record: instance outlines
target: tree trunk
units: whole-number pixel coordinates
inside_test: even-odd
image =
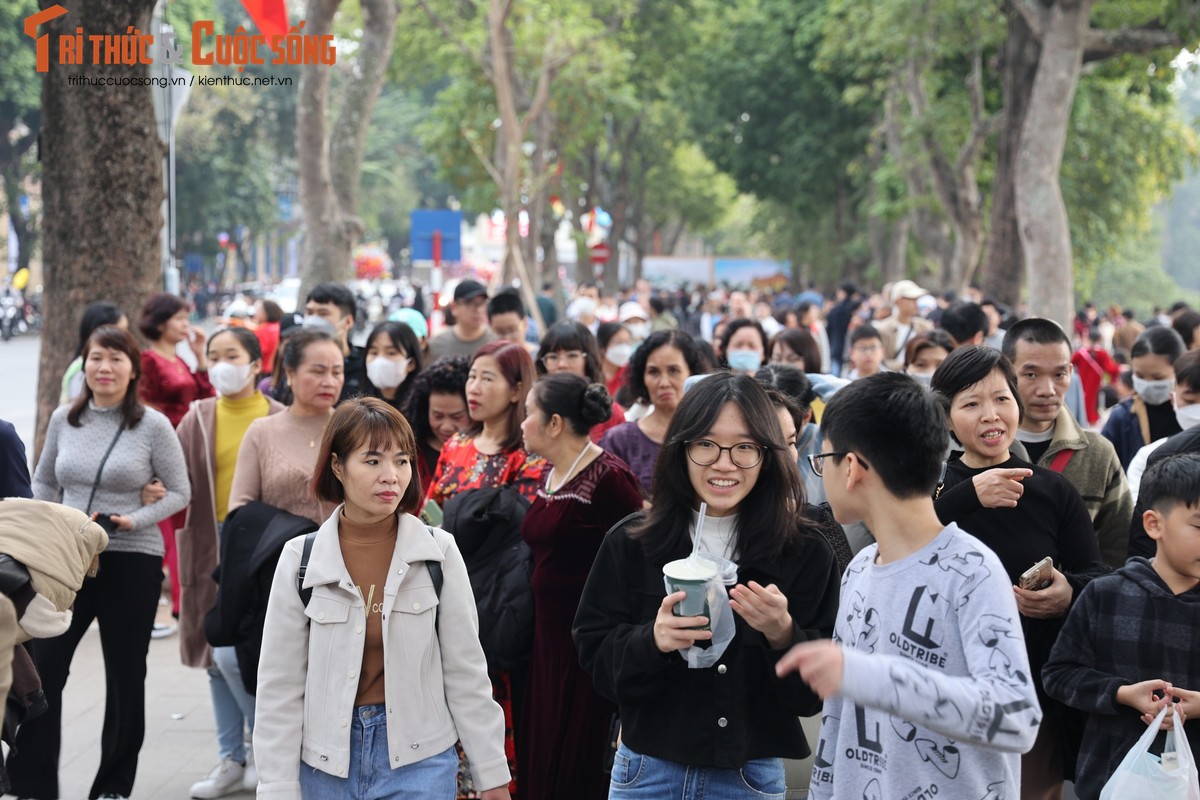
[[[1024,251],[1030,314],[1055,320],[1069,330],[1074,308],[1071,240],[1067,214],[1059,183],[1059,175],[1074,95],[1081,71],[1085,35],[1088,29],[1092,0],[1059,0],[1047,10],[1042,40],[1042,52],[1029,100],[1027,116],[1021,133],[1015,170],[1015,198],[1021,245]]]
[[[40,453],[50,414],[58,405],[63,372],[75,354],[79,315],[88,303],[102,298],[117,301],[131,318],[135,318],[149,295],[162,288],[160,248],[162,220],[164,146],[159,140],[149,85],[126,85],[131,76],[149,79],[148,66],[92,65],[90,41],[85,48],[88,66],[59,65],[57,39],[81,26],[85,31],[123,32],[130,26],[149,31],[154,0],[58,0],[70,13],[42,26],[39,32],[50,34],[50,65],[42,86],[42,135],[44,239],[44,276],[43,333],[39,364],[38,407],[34,453]],[[69,86],[68,75],[85,73],[93,79],[113,78],[113,84],[98,88]]]
[[[1017,218],[1015,190],[1015,163],[1020,136],[1027,114],[1031,88],[1036,77],[1041,50],[1040,43],[1024,18],[1009,2],[1007,37],[1002,53],[1003,109],[997,147],[987,248],[980,276],[984,293],[1016,309],[1020,303],[1024,264]]]
[[[304,216],[305,232],[301,262],[300,302],[316,284],[325,281],[343,281],[348,277],[351,245],[333,183],[328,104],[332,70],[326,65],[312,64],[300,66],[299,95],[296,133],[300,197]],[[309,35],[332,34],[334,16],[341,0],[310,0],[305,33]]]

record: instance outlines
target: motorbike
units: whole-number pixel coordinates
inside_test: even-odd
[[[24,326],[23,313],[23,305],[16,298],[6,295],[0,297],[0,338],[7,342]]]

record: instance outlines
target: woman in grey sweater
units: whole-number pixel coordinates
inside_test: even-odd
[[[60,407],[52,416],[34,479],[35,498],[58,502],[97,515],[110,533],[109,547],[100,557],[100,572],[78,592],[70,630],[59,638],[33,641],[32,650],[49,707],[46,713],[21,726],[9,767],[13,794],[34,798],[58,798],[58,761],[61,742],[62,696],[74,651],[93,620],[99,622],[106,677],[106,709],[99,767],[89,798],[125,798],[131,794],[145,728],[144,697],[146,657],[162,582],[163,541],[156,523],[184,508],[190,500],[190,486],[180,443],[166,417],[137,400],[141,363],[138,345],[127,331],[104,325],[90,336],[83,352],[85,388],[73,405]],[[165,496],[142,506],[141,489],[156,476],[167,486]]]

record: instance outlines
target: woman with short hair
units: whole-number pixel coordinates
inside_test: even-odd
[[[316,533],[288,541],[279,560],[270,594],[259,670],[255,738],[260,795],[348,800],[364,797],[448,800],[454,796],[458,766],[455,742],[460,742],[471,758],[474,778],[485,800],[508,800],[503,712],[491,698],[469,576],[453,537],[441,529],[428,528],[415,517],[424,493],[412,467],[416,444],[411,428],[397,410],[377,398],[352,398],[333,413],[320,445],[309,488],[318,500],[337,507]],[[302,587],[298,577],[308,551]]]

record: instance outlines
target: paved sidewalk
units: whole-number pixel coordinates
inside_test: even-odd
[[[185,667],[180,664],[178,636],[150,641],[146,690],[146,734],[132,797],[138,800],[187,800],[190,786],[209,772],[218,760],[206,671]],[[83,639],[75,656],[64,698],[63,746],[60,765],[60,797],[64,800],[86,800],[99,760],[100,737],[104,714],[105,680],[98,631],[93,628]],[[231,798],[252,798],[252,792],[227,795]]]

